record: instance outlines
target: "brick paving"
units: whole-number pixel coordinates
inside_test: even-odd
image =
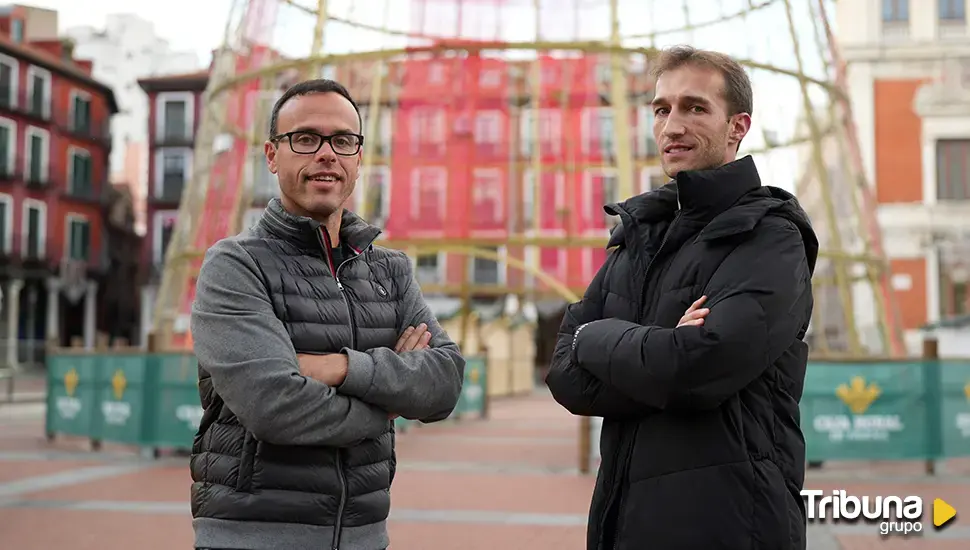
[[[493,401],[488,420],[465,419],[412,428],[398,436],[399,467],[392,494],[391,538],[393,550],[583,550],[585,546],[585,520],[594,478],[578,474],[578,420],[559,408],[546,393]],[[135,547],[145,550],[191,548],[193,540],[188,507],[189,476],[185,457],[142,458],[136,449],[107,444],[95,453],[84,439],[68,437],[45,441],[41,413],[13,414],[0,405],[0,547],[27,550],[120,550]],[[927,504],[924,525],[932,531],[929,503],[937,496],[970,515],[970,459],[945,463],[942,474],[932,477],[923,474],[923,463],[833,463],[809,472],[807,487],[825,490],[844,489],[855,495],[921,495]],[[880,538],[876,525],[813,526],[810,532],[809,550],[944,550],[970,548],[970,523],[961,525],[958,517],[953,526],[915,538]]]

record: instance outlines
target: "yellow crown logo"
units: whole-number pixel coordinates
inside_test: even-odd
[[[480,373],[478,368],[477,367],[473,367],[469,373],[469,378],[472,383],[477,383],[480,377]]]
[[[73,397],[74,394],[79,383],[79,376],[76,370],[73,368],[66,373],[64,377],[65,391],[69,397]]]
[[[117,370],[112,378],[111,383],[113,390],[114,395],[116,400],[121,400],[124,394],[126,386],[126,378],[121,370]]]
[[[970,382],[968,382],[964,387],[964,392],[969,402],[970,400]]]
[[[862,376],[856,376],[851,379],[848,385],[842,384],[837,388],[835,394],[848,406],[852,413],[857,414],[863,414],[881,394],[880,388],[874,383],[867,384]]]

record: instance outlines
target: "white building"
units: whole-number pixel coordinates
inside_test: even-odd
[[[919,353],[920,339],[918,328],[928,322],[970,311],[967,283],[970,254],[970,92],[970,0],[841,0],[835,2],[836,30],[842,54],[848,65],[848,85],[860,142],[863,166],[868,183],[873,184],[885,249],[891,260],[896,299],[910,353]]]
[[[104,29],[77,27],[67,29],[64,34],[75,42],[75,55],[80,58],[92,60],[94,78],[106,83],[114,89],[121,112],[112,119],[113,146],[111,160],[111,180],[116,183],[124,182],[130,185],[136,210],[136,224],[140,233],[145,232],[145,198],[147,190],[148,122],[149,107],[147,97],[136,82],[140,78],[157,75],[195,71],[202,68],[198,55],[194,52],[173,52],[168,42],[157,35],[153,23],[132,14],[108,15]]]

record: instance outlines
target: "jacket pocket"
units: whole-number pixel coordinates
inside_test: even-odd
[[[240,461],[237,476],[236,490],[242,492],[252,492],[253,484],[254,462],[256,453],[257,441],[250,431],[246,431],[244,437],[242,448],[239,459]]]

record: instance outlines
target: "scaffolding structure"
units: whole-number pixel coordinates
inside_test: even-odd
[[[600,207],[665,184],[652,134],[652,61],[658,48],[683,43],[723,51],[743,61],[755,85],[754,129],[743,142],[741,153],[754,155],[766,183],[797,190],[823,241],[816,292],[836,297],[819,301],[812,331],[813,349],[833,356],[894,355],[902,354],[901,331],[870,191],[861,164],[838,53],[829,27],[826,0],[320,0],[237,0],[224,47],[214,61],[195,153],[195,171],[183,195],[174,236],[169,244],[153,329],[159,347],[184,346],[196,272],[206,247],[241,229],[241,212],[249,202],[246,158],[266,138],[267,112],[251,107],[295,78],[327,76],[346,84],[360,105],[364,123],[363,164],[352,209],[385,229],[381,245],[409,251],[420,269],[424,257],[437,256],[438,280],[421,282],[425,292],[460,297],[467,307],[473,297],[514,297],[520,309],[552,297],[562,301],[575,300],[606,257],[605,242],[612,223]]]

